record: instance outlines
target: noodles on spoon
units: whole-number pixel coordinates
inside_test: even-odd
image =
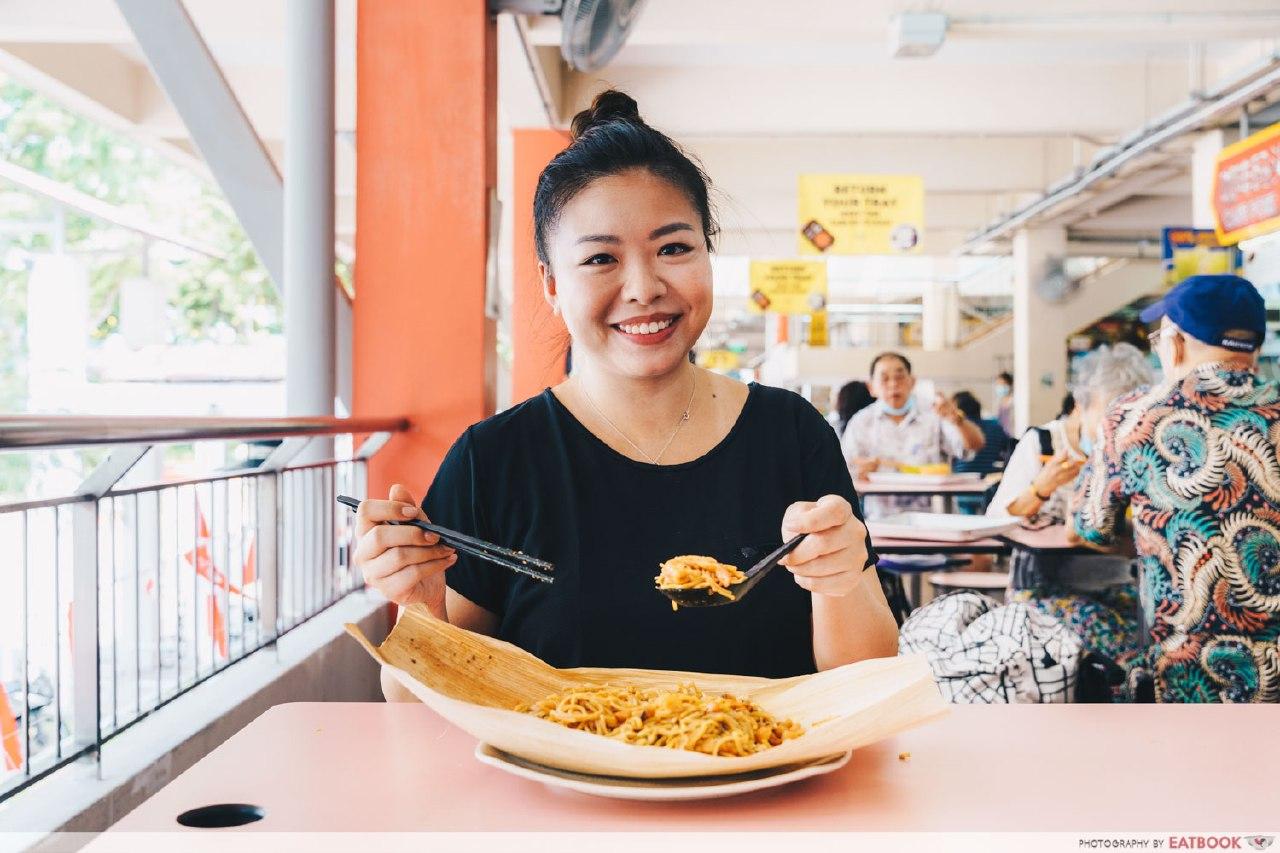
[[[711,557],[691,555],[673,557],[660,565],[660,573],[655,579],[657,588],[686,590],[701,589],[733,599],[734,595],[729,587],[744,580],[746,575],[734,566],[721,563]],[[677,605],[673,600],[673,610]]]

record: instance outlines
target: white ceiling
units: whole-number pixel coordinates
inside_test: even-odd
[[[976,229],[1028,201],[1111,143],[1188,98],[1194,83],[1207,87],[1280,48],[1280,6],[1273,0],[1039,0],[928,0],[913,4],[899,0],[649,0],[628,43],[612,66],[590,76],[567,71],[559,59],[557,19],[503,19],[499,32],[500,96],[504,127],[561,125],[603,87],[617,85],[636,97],[646,118],[684,143],[702,160],[718,188],[726,254],[780,255],[794,252],[795,176],[806,171],[902,172],[923,174],[926,188],[926,253],[946,255]],[[181,122],[154,81],[113,0],[0,0],[0,69],[28,77],[181,156],[194,154]],[[284,157],[283,0],[187,0],[186,5],[254,125],[279,165]],[[1161,225],[1187,221],[1190,211],[1187,147],[1174,145],[1166,154],[1167,177],[1073,225],[1077,235],[1123,239],[1154,234]],[[340,238],[349,241],[354,231],[355,0],[339,0],[337,33],[338,213]],[[911,8],[943,12],[952,18],[947,40],[935,57],[890,59],[887,45],[890,16]]]
[[[721,251],[754,255],[794,253],[796,175],[805,172],[917,173],[926,186],[926,254],[947,255],[977,228],[1035,198],[1049,185],[1089,163],[1097,152],[1188,99],[1194,83],[1206,89],[1276,51],[1280,41],[1280,7],[1272,0],[1227,0],[1215,3],[1080,0],[936,0],[926,3],[878,0],[856,2],[744,0],[728,3],[649,0],[627,45],[609,68],[591,75],[567,73],[556,58],[559,30],[553,19],[530,20],[526,39],[541,61],[560,124],[605,86],[619,87],[636,97],[647,120],[677,138],[702,159],[719,190],[725,230]],[[1190,220],[1189,148],[1174,144],[1164,154],[1170,177],[1130,195],[1121,192],[1072,227],[1080,237],[1118,239],[1158,236],[1161,226]],[[945,43],[933,57],[895,60],[888,51],[890,17],[902,11],[923,10],[945,13],[952,19]],[[524,123],[547,122],[539,103],[529,103]]]

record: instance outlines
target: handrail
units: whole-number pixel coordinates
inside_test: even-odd
[[[984,243],[1001,238],[1040,215],[1075,197],[1100,181],[1116,176],[1126,164],[1187,133],[1193,132],[1218,119],[1222,115],[1265,95],[1280,82],[1280,54],[1273,54],[1253,68],[1207,95],[1195,97],[1100,153],[1089,168],[1081,174],[1074,174],[1053,185],[1040,196],[1017,210],[969,235],[952,254],[961,255],[977,252]]]
[[[262,418],[210,417],[201,418],[175,417],[0,416],[0,450],[47,448],[117,444],[153,444],[157,443],[214,440],[243,440],[354,433],[399,432],[409,429],[409,421],[402,417],[372,417],[350,418],[322,417]]]

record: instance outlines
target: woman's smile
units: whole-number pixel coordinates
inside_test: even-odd
[[[624,339],[641,346],[652,346],[660,344],[668,340],[674,335],[679,321],[683,315],[677,314],[655,314],[629,318],[619,323],[611,324],[611,328],[620,334]]]

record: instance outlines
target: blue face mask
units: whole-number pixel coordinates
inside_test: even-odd
[[[1080,450],[1087,456],[1091,455],[1094,445],[1092,438],[1082,432],[1080,439]]]
[[[915,400],[914,396],[909,396],[903,406],[896,408],[889,406],[885,400],[877,400],[877,405],[881,411],[888,415],[897,417],[906,415],[915,407]]]
[[[1008,396],[1010,390],[1009,387],[1002,384],[997,384],[994,388],[994,394],[997,399],[1002,399]]]

